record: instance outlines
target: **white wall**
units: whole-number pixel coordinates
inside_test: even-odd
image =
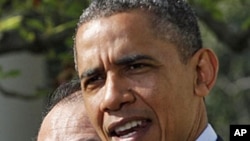
[[[30,141],[36,136],[38,128],[39,128],[41,120],[41,115],[43,107],[43,99],[33,100],[27,101],[14,98],[6,97],[0,94],[0,141]],[[17,69],[21,71],[21,75],[15,78],[0,79],[0,84],[6,89],[13,91],[15,91],[26,94],[33,94],[36,90],[36,88],[46,85],[45,64],[44,57],[36,55],[32,55],[28,53],[19,53],[17,54],[11,54],[3,56],[0,56],[0,66],[6,71],[13,69]]]

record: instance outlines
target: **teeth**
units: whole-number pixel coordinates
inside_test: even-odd
[[[136,132],[132,132],[130,133],[129,133],[126,135],[121,136],[124,138],[127,138],[134,134]]]
[[[115,131],[117,133],[122,132],[126,130],[128,130],[135,127],[140,126],[142,125],[142,121],[132,121],[130,122],[129,122],[122,126],[116,128]]]

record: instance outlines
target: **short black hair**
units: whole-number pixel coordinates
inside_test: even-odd
[[[73,94],[81,90],[80,80],[78,79],[74,79],[70,81],[62,84],[57,88],[56,89],[53,93],[50,94],[48,98],[48,102],[44,113],[43,117],[45,117],[51,109],[61,101],[67,97],[68,97]]]
[[[106,17],[119,13],[129,11],[136,9],[141,9],[148,12],[152,26],[152,28],[157,37],[177,45],[177,49],[179,53],[182,62],[186,63],[189,58],[198,50],[202,48],[202,44],[200,32],[197,21],[195,13],[185,0],[92,0],[92,1],[88,8],[84,10],[82,14],[79,19],[79,21],[77,25],[76,32],[81,25],[95,19]],[[74,52],[76,68],[77,68],[77,63],[76,59],[77,57],[77,53],[74,44]]]

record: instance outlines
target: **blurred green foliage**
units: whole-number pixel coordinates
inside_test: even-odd
[[[12,70],[6,71],[8,72],[3,71],[2,67],[0,65],[0,79],[5,79],[11,77],[17,77],[20,73],[20,71],[18,70]]]
[[[198,16],[202,32],[202,35],[205,47],[211,47],[218,55],[220,63],[220,69],[217,82],[211,93],[206,100],[208,107],[208,111],[209,119],[221,136],[228,141],[229,128],[229,124],[250,124],[250,63],[249,59],[250,51],[250,0],[187,0],[192,5]],[[85,0],[25,0],[21,1],[17,0],[0,0],[0,55],[22,51],[28,51],[35,54],[42,54],[47,57],[47,67],[49,80],[48,84],[50,88],[54,88],[59,84],[70,79],[75,75],[72,51],[73,42],[73,38],[77,21],[83,9],[88,5],[89,1]],[[0,78],[12,77],[17,75],[18,71],[3,72],[0,68]]]
[[[72,50],[73,38],[75,31],[76,24],[83,9],[88,5],[89,1],[87,0],[64,0],[60,1],[56,0],[26,0],[22,1],[16,0],[8,1],[10,0],[0,0],[0,55],[11,53],[14,53],[22,51],[26,51],[30,52],[34,54],[42,54],[47,57],[48,69],[47,67],[48,73],[50,79],[48,83],[49,87],[55,88],[59,84],[71,78],[75,75],[74,69]],[[0,75],[4,75],[1,71]]]
[[[225,140],[229,140],[229,124],[250,124],[250,105],[249,107],[250,99],[250,63],[249,59],[250,51],[250,26],[249,22],[250,16],[250,0],[241,0],[237,1],[233,0],[189,0],[194,7],[200,20],[202,35],[205,47],[210,47],[217,53],[220,64],[218,78],[214,88],[208,97],[206,98],[209,120],[214,126],[216,130]]]

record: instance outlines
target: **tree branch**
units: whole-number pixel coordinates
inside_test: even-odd
[[[29,51],[29,52],[37,54],[45,53],[50,49],[56,48],[60,47],[65,46],[63,41],[64,41],[69,37],[71,37],[74,30],[73,28],[70,28],[58,33],[45,36],[37,34],[36,35],[35,40],[31,41],[33,42],[28,42],[21,38],[17,31],[10,31],[3,33],[2,37],[0,41],[1,46],[0,49],[0,55],[13,52]]]
[[[41,95],[38,94],[32,95],[23,94],[16,92],[8,90],[7,90],[0,85],[0,92],[3,96],[7,97],[20,99],[23,100],[35,100],[41,98]]]

